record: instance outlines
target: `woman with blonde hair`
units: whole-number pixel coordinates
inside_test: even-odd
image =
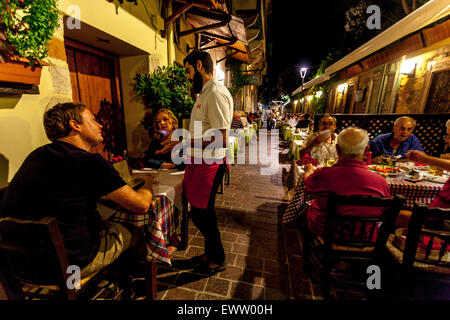
[[[171,161],[171,152],[173,148],[179,141],[171,141],[171,135],[174,130],[178,128],[178,120],[174,114],[168,109],[162,108],[157,110],[153,118],[153,132],[152,141],[148,149],[144,158],[144,166],[159,169],[171,169],[177,166]]]

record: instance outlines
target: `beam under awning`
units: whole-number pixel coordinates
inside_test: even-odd
[[[245,28],[243,19],[235,16],[220,12],[215,12],[207,11],[196,8],[192,8],[189,12],[186,13],[186,20],[194,29],[179,32],[180,37],[197,32],[201,36],[211,38],[215,40],[215,44],[211,45],[210,43],[198,49],[206,50],[221,47],[226,51],[227,56],[241,61],[250,65],[250,49],[247,41]]]

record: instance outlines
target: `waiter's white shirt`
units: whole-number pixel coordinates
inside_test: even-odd
[[[192,109],[189,128],[191,138],[209,140],[204,138],[213,136],[212,132],[206,132],[210,129],[226,129],[228,134],[230,129],[233,115],[233,99],[228,89],[214,78],[210,78],[204,85]],[[204,148],[204,158],[209,159],[223,159],[226,155],[226,148],[220,147],[212,150]],[[188,155],[193,156],[196,158],[201,158],[203,150],[195,147],[189,150]],[[201,122],[201,131],[200,129],[199,122]],[[222,140],[218,141],[222,144]]]

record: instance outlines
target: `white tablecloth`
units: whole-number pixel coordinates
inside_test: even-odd
[[[152,194],[157,195],[162,195],[166,196],[173,205],[180,210],[184,209],[183,208],[182,195],[183,191],[183,187],[184,171],[179,171],[175,169],[155,169],[145,168],[142,170],[133,170],[133,174],[150,174],[154,177],[154,181],[151,187]]]

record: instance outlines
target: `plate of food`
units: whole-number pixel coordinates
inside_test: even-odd
[[[372,171],[384,177],[396,178],[398,177],[400,172],[400,168],[396,167],[389,166],[385,165],[370,165],[369,168]]]

